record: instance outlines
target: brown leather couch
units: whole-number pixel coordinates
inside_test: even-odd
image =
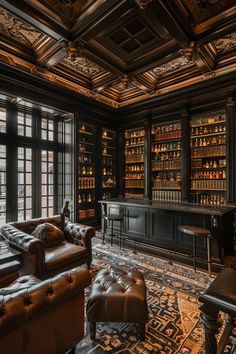
[[[84,332],[84,288],[88,286],[91,282],[89,271],[76,268],[72,270],[58,275],[51,279],[41,281],[33,276],[23,276],[19,278],[7,288],[0,289],[0,353],[5,354],[63,354],[75,347],[78,342],[83,338]]]
[[[64,271],[86,263],[89,269],[92,259],[92,252],[91,239],[95,234],[95,230],[93,227],[74,223],[67,221],[63,229],[65,239],[58,247],[46,248],[43,242],[39,239],[31,235],[37,225],[44,223],[51,223],[60,228],[61,220],[60,214],[52,217],[33,219],[26,221],[9,223],[2,226],[1,231],[3,235],[9,242],[11,247],[15,247],[22,252],[22,266],[20,270],[20,275],[32,274],[41,279],[44,279]]]

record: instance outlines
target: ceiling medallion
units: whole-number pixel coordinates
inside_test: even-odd
[[[66,50],[68,55],[68,59],[72,62],[75,62],[76,58],[80,53],[81,55],[82,47],[82,46],[79,47],[74,41],[68,42],[65,40],[63,40],[60,42],[62,47]]]
[[[207,8],[216,4],[216,3],[222,1],[220,0],[196,0],[198,7],[203,8]]]
[[[195,42],[190,42],[189,46],[188,46],[185,48],[181,50],[181,54],[190,62],[193,60],[194,56],[196,53],[196,46]]]
[[[77,56],[78,52],[77,45],[76,47],[75,43],[71,42],[72,43],[69,43],[67,50],[68,56],[71,61],[74,62]]]
[[[129,85],[130,81],[130,80],[129,76],[125,74],[124,76],[120,78],[120,83],[123,85],[124,89],[127,89]]]
[[[147,6],[152,0],[135,0],[136,4],[140,7],[141,10],[144,10]]]
[[[62,0],[63,4],[67,7],[71,7],[73,5],[73,1],[71,0]]]

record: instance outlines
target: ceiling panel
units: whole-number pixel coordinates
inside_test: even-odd
[[[160,0],[150,1],[142,10],[134,0],[30,0],[2,0],[0,10],[0,61],[26,71],[98,101],[117,108],[153,98],[171,91],[187,87],[203,80],[235,70],[236,46],[236,7],[235,0]]]

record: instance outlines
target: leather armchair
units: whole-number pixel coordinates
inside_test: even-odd
[[[0,352],[6,354],[63,354],[75,347],[78,342],[84,337],[84,288],[91,284],[91,279],[89,271],[76,268],[72,270],[58,275],[51,279],[41,281],[33,276],[24,276],[19,278],[7,288],[0,289]]]
[[[92,252],[91,239],[95,234],[95,230],[93,227],[74,223],[67,221],[63,229],[65,239],[59,246],[51,248],[46,248],[43,242],[30,234],[33,232],[37,225],[47,222],[60,227],[61,221],[61,215],[57,215],[52,217],[33,219],[20,222],[14,222],[6,224],[1,228],[1,232],[8,241],[11,247],[16,248],[22,252],[22,266],[20,270],[20,275],[32,274],[42,279],[50,277],[61,272],[86,263],[89,269],[92,259]]]

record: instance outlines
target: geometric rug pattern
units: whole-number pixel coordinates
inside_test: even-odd
[[[124,353],[131,354],[146,354],[150,353],[167,354],[203,354],[204,334],[202,326],[199,320],[199,308],[198,297],[202,294],[212,281],[207,274],[199,271],[195,272],[189,267],[177,264],[169,264],[168,261],[139,252],[135,254],[129,249],[121,250],[115,244],[112,248],[108,243],[103,245],[100,239],[94,237],[93,242],[93,258],[92,271],[94,276],[99,269],[108,269],[112,266],[119,267],[126,270],[131,269],[136,269],[143,273],[146,282],[147,290],[147,297],[149,312],[149,320],[146,330],[146,334],[145,341],[140,341],[137,336],[136,327],[134,324],[121,323],[97,323],[96,341],[90,341],[89,328],[86,323],[85,330],[85,338],[77,345],[76,354]],[[87,288],[86,299],[88,298],[90,288]],[[230,353],[230,349],[226,349],[224,353]]]

